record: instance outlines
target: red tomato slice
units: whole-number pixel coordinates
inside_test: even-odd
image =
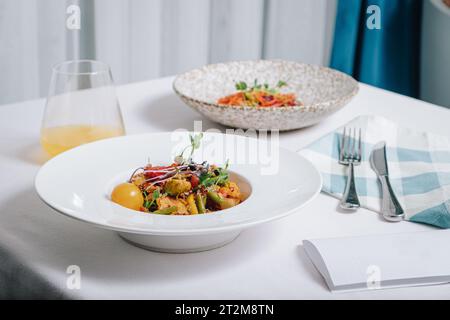
[[[198,176],[194,174],[193,174],[190,179],[190,181],[192,188],[194,188],[198,186],[200,181]]]
[[[173,165],[169,166],[158,166],[146,167],[144,173],[146,178],[151,178],[163,175],[166,173],[164,170],[167,170],[173,167]]]

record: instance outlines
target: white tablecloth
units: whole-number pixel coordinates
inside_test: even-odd
[[[113,232],[95,228],[57,214],[39,200],[33,188],[34,177],[45,157],[39,146],[39,130],[45,100],[37,100],[0,106],[0,253],[0,297],[45,297],[171,299],[335,299],[450,298],[450,285],[335,294],[329,292],[323,280],[306,257],[301,244],[303,239],[430,230],[427,226],[404,222],[396,224],[386,223],[376,214],[363,209],[353,214],[339,212],[337,200],[322,194],[307,206],[287,218],[245,231],[237,240],[222,248],[206,252],[183,255],[155,253],[143,250],[124,242]],[[281,134],[281,145],[293,150],[297,150],[359,114],[373,113],[392,119],[402,125],[450,136],[450,110],[361,84],[360,93],[349,105],[318,125],[305,129]],[[172,77],[118,87],[118,92],[128,134],[173,130],[179,128],[193,129],[193,121],[203,119],[203,129],[222,127],[204,119],[186,106],[171,92]],[[67,290],[66,282],[69,276],[66,272],[69,265],[78,265],[81,270],[81,290]]]

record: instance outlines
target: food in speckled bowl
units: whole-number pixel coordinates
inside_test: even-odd
[[[213,64],[181,74],[174,81],[173,86],[174,90],[185,103],[211,120],[227,126],[248,129],[278,129],[282,131],[303,128],[317,123],[346,105],[358,93],[358,82],[351,77],[341,72],[329,68],[296,62],[276,60],[260,60],[258,61],[247,61]],[[266,83],[275,88],[279,80],[288,84],[283,88],[283,92],[295,93],[301,105],[280,107],[241,106],[227,106],[217,104],[218,99],[236,92],[236,83],[241,81],[252,84],[256,78],[260,84]]]

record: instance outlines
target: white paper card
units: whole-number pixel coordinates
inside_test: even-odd
[[[327,239],[307,240],[303,241],[304,250],[323,277],[331,291],[343,291],[380,289],[394,287],[440,284],[450,282],[450,230],[437,230],[432,231],[383,235]]]

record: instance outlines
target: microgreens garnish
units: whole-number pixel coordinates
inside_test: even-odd
[[[281,88],[287,86],[287,83],[284,81],[280,80],[277,84],[277,88]]]
[[[152,199],[151,201],[147,200],[145,200],[144,205],[145,208],[149,209],[155,204],[157,199],[161,196],[159,188],[158,188],[154,190],[152,194]]]
[[[200,144],[201,140],[203,137],[203,133],[200,133],[196,135],[191,135],[189,136],[190,140],[190,145],[184,148],[181,153],[177,156],[175,157],[175,161],[177,164],[181,164],[190,163],[192,159],[192,157],[195,151],[196,150],[200,148]],[[184,153],[189,149],[190,149],[190,153],[188,157],[186,158],[184,157]]]
[[[229,174],[227,170],[229,165],[228,159],[224,167],[215,169],[213,172],[206,172],[201,174],[199,178],[200,181],[199,184],[207,188],[212,186],[215,185],[224,185],[229,179]]]
[[[250,87],[245,81],[236,82],[235,86],[238,91],[249,92],[253,91],[264,90],[272,93],[276,93],[277,89],[281,89],[283,87],[287,86],[286,82],[281,80],[277,83],[276,87],[272,88],[270,86],[268,83],[260,84],[257,79],[254,79],[253,86]]]

